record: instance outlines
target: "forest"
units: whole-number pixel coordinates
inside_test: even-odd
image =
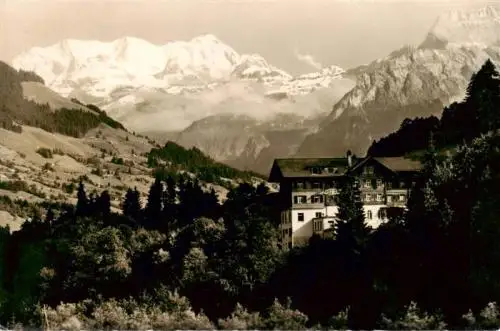
[[[93,105],[87,105],[86,107],[93,111],[88,111],[77,109],[68,109],[64,108],[55,110],[51,109],[48,104],[39,104],[24,98],[23,89],[21,83],[25,81],[32,81],[44,84],[43,79],[33,72],[23,71],[17,71],[5,63],[0,61],[0,127],[17,132],[21,132],[21,128],[20,124],[31,126],[38,127],[49,132],[55,132],[74,137],[82,137],[90,130],[95,128],[102,123],[114,128],[125,130],[123,126],[106,115],[106,113]]]
[[[164,179],[168,177],[178,177],[179,171],[187,171],[196,175],[198,179],[207,182],[216,183],[222,186],[230,187],[228,180],[240,179],[249,181],[254,177],[263,179],[262,175],[249,171],[242,171],[216,161],[204,154],[202,151],[195,147],[187,149],[172,141],[168,141],[163,147],[154,148],[147,154],[148,166],[155,169],[155,177],[160,177]]]
[[[303,329],[499,329],[500,322],[500,248],[497,243],[500,236],[500,136],[496,134],[499,76],[494,68],[486,76],[487,64],[472,78],[465,104],[478,127],[452,139],[454,130],[439,123],[422,148],[423,171],[411,192],[406,212],[389,216],[389,221],[374,229],[366,225],[357,179],[349,175],[336,196],[339,212],[332,236],[312,237],[308,245],[281,251],[278,228],[280,204],[278,195],[270,192],[264,184],[256,186],[245,183],[231,189],[222,205],[214,190],[205,190],[199,180],[186,175],[159,176],[150,188],[147,201],[141,201],[138,191],[130,188],[123,198],[122,213],[111,213],[109,192],[88,195],[82,182],[77,188],[77,205],[50,206],[45,216],[35,212],[16,233],[4,227],[0,232],[0,324],[10,327],[65,329]],[[445,157],[439,156],[439,146],[454,142],[456,151]],[[474,82],[484,74],[486,83]]]
[[[414,119],[406,118],[401,124],[399,130],[372,143],[367,154],[373,156],[399,156],[426,149],[432,136],[433,142],[438,149],[453,147],[476,138],[482,133],[487,133],[500,127],[500,115],[495,108],[500,104],[498,91],[499,87],[497,72],[491,60],[487,60],[477,73],[473,75],[468,86],[466,98],[460,102],[455,102],[445,108],[439,118],[432,116],[424,118],[419,117]]]

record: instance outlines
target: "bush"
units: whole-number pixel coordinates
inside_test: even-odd
[[[429,330],[433,329],[440,330],[444,330],[446,327],[446,325],[440,316],[432,316],[420,311],[415,302],[411,302],[407,307],[404,315],[398,319],[394,320],[389,319],[384,315],[382,315],[382,324],[384,328],[391,330]]]
[[[259,313],[249,313],[243,306],[238,303],[235,310],[231,315],[231,316],[225,319],[219,319],[218,325],[219,323],[220,328],[228,330],[253,330],[260,329],[264,328],[264,323]]]
[[[53,158],[53,154],[51,150],[47,148],[40,148],[35,152],[37,153],[43,157],[48,159]]]

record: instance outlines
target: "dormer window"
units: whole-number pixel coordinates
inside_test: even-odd
[[[321,169],[317,167],[312,167],[311,169],[311,173],[314,174],[321,174]]]

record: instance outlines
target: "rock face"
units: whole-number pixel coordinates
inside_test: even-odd
[[[500,22],[496,9],[491,6],[473,12],[455,11],[439,17],[422,44],[418,47],[405,47],[392,53],[387,57],[373,62],[366,66],[351,70],[357,77],[356,86],[334,105],[332,112],[320,126],[318,132],[307,137],[297,152],[299,156],[321,156],[342,155],[349,149],[358,154],[364,154],[372,141],[396,130],[405,117],[413,118],[420,116],[439,115],[444,105],[463,98],[470,77],[489,58],[495,63],[500,63]]]

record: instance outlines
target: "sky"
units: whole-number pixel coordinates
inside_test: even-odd
[[[213,34],[240,53],[259,53],[272,64],[293,73],[309,72],[326,65],[337,65],[346,69],[371,62],[404,45],[417,45],[422,41],[439,14],[458,7],[474,7],[484,5],[487,1],[479,0],[162,0],[14,0],[0,0],[0,60],[9,62],[18,54],[34,46],[47,46],[67,38],[109,41],[125,36],[142,38],[156,44],[163,44],[173,40],[188,40],[200,34]]]

